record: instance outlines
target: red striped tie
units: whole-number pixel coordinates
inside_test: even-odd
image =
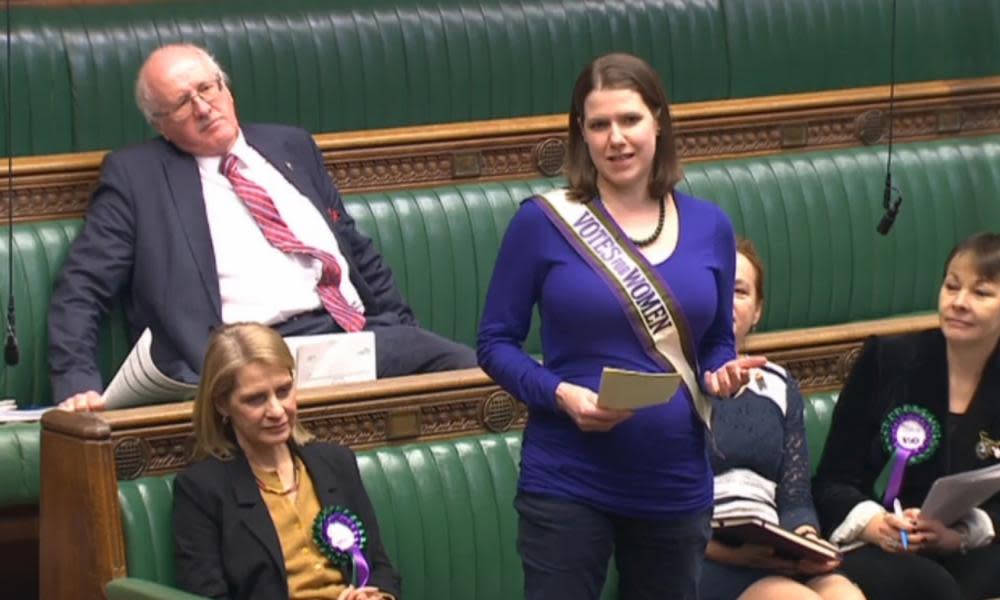
[[[261,186],[249,180],[240,173],[238,164],[239,160],[234,154],[227,154],[220,163],[220,170],[232,184],[237,196],[242,200],[267,240],[275,248],[287,254],[304,254],[319,260],[322,265],[322,274],[316,288],[319,296],[325,308],[339,325],[347,332],[361,331],[365,324],[365,316],[349,305],[339,289],[341,278],[341,269],[335,258],[325,251],[303,244],[291,231],[275,206],[273,200]]]

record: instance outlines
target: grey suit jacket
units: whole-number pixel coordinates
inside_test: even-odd
[[[149,142],[110,153],[104,162],[100,178],[79,237],[74,242],[53,290],[49,313],[49,354],[54,400],[58,402],[77,392],[103,389],[96,356],[100,322],[115,301],[122,302],[133,340],[148,326],[153,333],[153,359],[166,375],[189,382],[196,382],[210,331],[221,323],[221,302],[213,248],[196,160],[160,137]],[[312,138],[305,130],[277,125],[243,125],[242,130],[247,142],[272,163],[323,215],[350,266],[351,280],[363,300],[367,316],[377,315],[380,324],[415,324],[413,313],[396,288],[391,271],[369,238],[360,233],[346,211]]]

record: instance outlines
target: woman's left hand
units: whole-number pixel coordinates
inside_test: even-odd
[[[703,374],[705,389],[712,395],[724,397],[728,397],[733,395],[749,382],[750,370],[764,366],[767,361],[766,357],[760,356],[744,356],[729,361],[713,372],[707,371]]]
[[[830,560],[815,560],[803,559],[798,561],[797,566],[797,573],[812,576],[828,573],[835,569],[840,565],[841,561],[836,559]],[[821,537],[812,525],[804,525],[795,529],[795,533],[799,535],[810,539],[817,543],[827,547],[834,551],[838,550],[836,545]]]
[[[952,528],[945,526],[942,522],[935,519],[926,519],[917,517],[914,530],[910,535],[910,543],[915,545],[921,550],[937,554],[952,554],[961,551],[963,538],[960,532]]]

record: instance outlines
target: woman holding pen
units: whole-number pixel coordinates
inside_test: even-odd
[[[1000,440],[1000,357],[996,354],[1000,337],[1000,234],[980,232],[959,243],[948,258],[939,295],[940,327],[917,334],[868,339],[839,398],[824,453],[813,483],[813,496],[825,531],[837,544],[861,543],[861,547],[845,554],[841,569],[860,586],[869,599],[932,598],[937,600],[990,598],[1000,595],[1000,546],[994,543],[1000,522],[1000,495],[994,496],[952,524],[921,516],[920,508],[933,482],[941,476],[997,464],[996,440]]]

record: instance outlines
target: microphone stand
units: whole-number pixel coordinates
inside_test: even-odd
[[[891,166],[893,139],[894,117],[895,59],[896,12],[896,0],[892,0],[891,13],[890,40],[890,91],[888,113],[889,126],[887,152],[886,177],[883,198],[883,206],[885,213],[878,223],[876,230],[879,234],[884,236],[888,234],[895,221],[903,199],[900,190],[893,185],[891,171]]]

